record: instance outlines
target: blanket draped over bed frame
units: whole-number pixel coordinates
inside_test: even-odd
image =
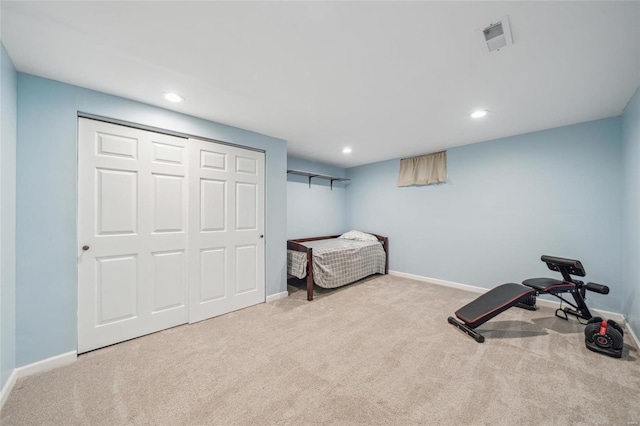
[[[313,283],[324,288],[335,288],[348,284],[377,273],[386,275],[388,268],[388,238],[375,235],[379,241],[357,241],[339,238],[335,236],[321,237],[288,241],[287,261],[288,273],[300,279],[307,277],[307,291],[308,301],[313,299]]]

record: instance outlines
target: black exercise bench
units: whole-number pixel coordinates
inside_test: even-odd
[[[484,337],[474,329],[513,306],[531,310],[536,310],[536,296],[543,294],[549,294],[559,299],[570,306],[557,309],[555,315],[560,318],[568,321],[568,314],[588,321],[592,316],[585,302],[586,290],[597,292],[603,294],[609,294],[609,287],[591,282],[585,284],[571,276],[585,277],[586,273],[581,261],[550,256],[542,256],[541,260],[546,263],[550,270],[562,273],[563,280],[548,278],[535,278],[524,280],[524,285],[512,283],[503,284],[487,292],[455,312],[457,318],[449,317],[448,322],[466,333],[480,343],[484,342]],[[573,296],[574,304],[561,295],[568,292]]]

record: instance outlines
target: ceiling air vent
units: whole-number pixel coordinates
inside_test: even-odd
[[[476,31],[481,38],[481,45],[484,52],[487,53],[498,50],[504,47],[509,46],[513,43],[508,18],[508,16],[504,16],[502,19],[489,25],[481,30]]]

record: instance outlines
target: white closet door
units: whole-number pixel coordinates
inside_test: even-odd
[[[190,139],[188,144],[190,168],[189,177],[190,204],[189,259],[190,286],[189,291],[189,322],[195,322],[253,305],[265,301],[264,260],[264,153],[198,140]]]
[[[84,352],[181,324],[188,321],[187,248],[188,192],[186,139],[179,138],[81,118],[79,122],[78,195],[78,352]]]

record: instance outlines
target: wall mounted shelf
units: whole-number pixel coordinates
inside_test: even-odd
[[[316,178],[325,179],[330,181],[330,185],[331,191],[333,186],[333,182],[351,181],[349,180],[351,179],[339,177],[315,173],[292,169],[288,169],[286,173],[308,177],[309,185],[309,189],[311,186],[311,179]]]

